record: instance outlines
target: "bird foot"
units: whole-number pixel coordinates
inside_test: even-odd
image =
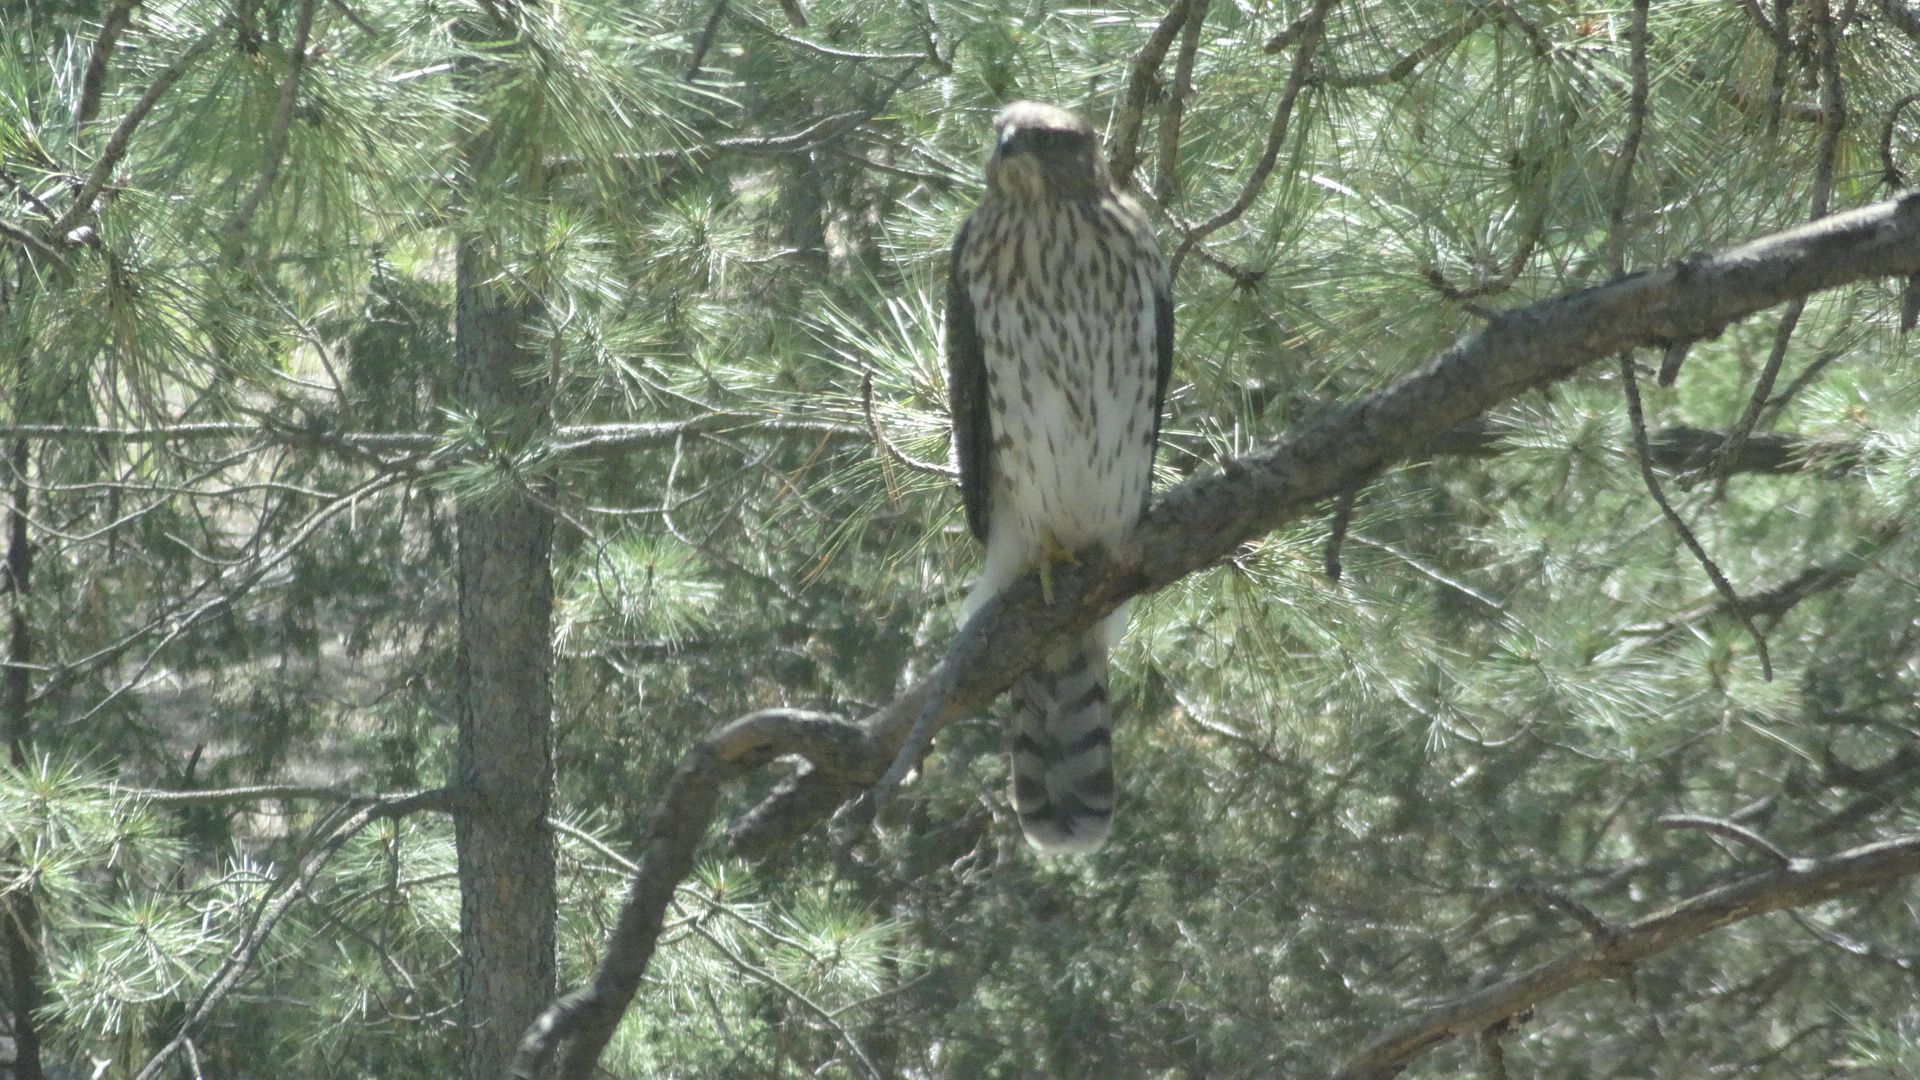
[[[1050,607],[1054,602],[1052,570],[1055,566],[1079,566],[1078,560],[1073,551],[1062,544],[1049,532],[1042,539],[1040,546],[1038,572],[1044,603]]]

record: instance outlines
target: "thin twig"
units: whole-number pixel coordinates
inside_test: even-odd
[[[1814,24],[1819,37],[1819,63],[1823,94],[1823,125],[1816,155],[1816,170],[1812,190],[1810,219],[1817,220],[1827,215],[1836,172],[1840,140],[1846,122],[1845,100],[1838,55],[1838,30],[1827,0],[1814,0]],[[1724,480],[1728,473],[1728,464],[1738,455],[1742,444],[1754,429],[1771,396],[1772,389],[1805,306],[1804,298],[1792,302],[1782,315],[1767,362],[1760,373],[1743,414],[1730,430],[1726,442],[1708,470],[1713,477]]]
[[[1383,1080],[1400,1075],[1413,1060],[1453,1038],[1472,1036],[1503,1020],[1522,1015],[1538,1003],[1579,985],[1615,977],[1635,964],[1731,924],[1772,912],[1810,905],[1844,894],[1891,884],[1920,873],[1920,835],[1909,835],[1857,848],[1823,859],[1798,861],[1697,893],[1618,929],[1599,947],[1590,937],[1539,965],[1423,1011],[1366,1042],[1336,1075],[1338,1080]]]
[[[61,252],[32,231],[0,221],[0,237],[20,244],[31,249],[43,259],[50,263],[63,274],[70,274],[71,270]]]
[[[1772,18],[1765,21],[1770,27],[1774,45],[1774,55],[1770,75],[1766,134],[1770,139],[1779,134],[1785,110],[1785,99],[1790,77],[1790,65],[1793,51],[1792,28],[1790,23],[1792,0],[1774,0]]]
[[[1629,64],[1631,84],[1628,105],[1627,127],[1614,165],[1609,194],[1609,229],[1604,249],[1607,268],[1616,277],[1624,275],[1624,253],[1626,238],[1624,223],[1632,189],[1632,176],[1649,111],[1648,101],[1650,84],[1648,57],[1649,36],[1648,27],[1649,0],[1634,0],[1632,19],[1627,34],[1630,50]],[[1663,376],[1663,385],[1671,381]]]
[[[957,469],[910,457],[900,450],[888,439],[880,425],[874,408],[872,371],[863,372],[862,389],[862,400],[863,410],[869,432],[885,458],[913,471],[950,480],[957,479],[959,474]]]
[[[151,1080],[161,1074],[170,1058],[200,1033],[216,1009],[247,979],[270,934],[295,903],[306,896],[314,879],[346,842],[375,820],[403,815],[417,808],[412,796],[388,802],[377,802],[360,809],[331,831],[318,847],[280,879],[278,895],[268,900],[255,923],[194,1000],[185,1006],[188,1015],[173,1038],[148,1059],[134,1080]]]
[[[1487,22],[1491,10],[1485,6],[1477,6],[1463,19],[1420,44],[1388,67],[1374,71],[1342,75],[1337,74],[1321,77],[1319,84],[1332,89],[1351,89],[1389,85],[1407,79],[1423,64],[1452,50]]]
[[[1177,195],[1179,150],[1186,102],[1193,93],[1192,74],[1203,29],[1211,0],[1194,0],[1182,30],[1180,50],[1176,58],[1172,84],[1168,89],[1166,106],[1158,130],[1158,146],[1154,180],[1154,199],[1162,205],[1168,204]]]
[[[1906,186],[1905,175],[1894,160],[1893,143],[1900,114],[1908,105],[1920,100],[1920,91],[1901,96],[1890,108],[1881,129],[1879,146],[1882,163],[1882,180],[1890,189],[1897,190]]]
[[[872,756],[866,737],[857,727],[833,717],[793,710],[770,710],[743,717],[708,736],[677,768],[655,812],[638,872],[634,874],[602,963],[591,984],[559,998],[525,1033],[515,1055],[510,1075],[528,1080],[541,1075],[557,1052],[561,1058],[559,1074],[568,1080],[592,1076],[595,1064],[629,1005],[659,941],[665,918],[680,883],[692,870],[697,847],[706,834],[724,784],[785,754],[800,754],[821,770],[842,775]]]
[[[371,37],[379,37],[379,31],[361,16],[344,0],[329,0],[330,6],[338,12],[363,33]]]
[[[1500,1023],[1485,1028],[1478,1035],[1477,1042],[1484,1080],[1508,1080],[1509,1074],[1506,1064],[1503,1044],[1501,1038],[1507,1028],[1504,1018]]]
[[[784,43],[827,58],[860,62],[895,62],[899,61],[920,62],[926,60],[925,53],[918,51],[879,53],[842,49],[783,31],[750,12],[729,8],[726,13],[728,18]]]
[[[714,5],[693,51],[685,81],[694,82],[699,78],[704,61],[714,41],[719,23],[726,13],[730,0],[714,0]]]
[[[1730,612],[1740,621],[1754,642],[1765,680],[1771,681],[1772,669],[1766,641],[1744,606],[1737,592],[1704,549],[1691,529],[1669,502],[1653,469],[1634,365],[1630,353],[1621,353],[1620,370],[1636,447],[1636,455],[1644,483],[1658,507],[1702,567],[1724,599]]]
[[[1264,189],[1287,137],[1300,93],[1310,83],[1312,60],[1324,36],[1324,19],[1335,0],[1317,0],[1312,8],[1300,18],[1304,21],[1285,86],[1276,107],[1263,153],[1232,203],[1187,233],[1169,261],[1169,273],[1176,276],[1187,253],[1209,235],[1237,221],[1253,204]]]
[[[800,1005],[803,1010],[814,1015],[820,1022],[829,1028],[849,1050],[872,1080],[883,1080],[885,1075],[869,1056],[855,1036],[838,1019],[835,1013],[816,1002],[773,972],[752,963],[716,935],[696,921],[691,924],[691,931],[720,953],[740,971],[766,986],[770,986]]]
[[[1553,911],[1569,917],[1597,941],[1605,942],[1618,932],[1617,927],[1580,902],[1561,890],[1541,883],[1528,883],[1506,889],[1507,894],[1534,901]]]
[[[87,69],[83,78],[80,98],[75,111],[75,127],[82,130],[97,117],[104,90],[109,67],[120,36],[130,23],[136,0],[115,0],[103,20],[100,32],[93,45]]]
[[[932,683],[924,703],[891,763],[871,790],[871,804],[876,813],[884,809],[910,771],[920,763],[930,747],[954,692],[954,666],[950,663],[942,666]]]
[[[1881,0],[1880,7],[1890,22],[1904,34],[1920,44],[1920,11],[1916,11],[1906,0]]]
[[[201,806],[278,799],[310,800],[346,804],[406,802],[415,809],[450,810],[455,793],[454,789],[426,789],[411,792],[379,793],[358,792],[341,787],[282,784],[265,784],[231,788],[195,790],[174,790],[130,787],[114,788],[115,792],[139,799],[157,806]]]
[[[1728,820],[1699,815],[1676,814],[1662,816],[1656,820],[1656,825],[1669,830],[1697,830],[1728,838],[1765,855],[1777,866],[1786,867],[1793,863],[1792,857],[1756,831]]]
[[[1351,489],[1343,492],[1337,497],[1334,512],[1330,521],[1329,533],[1324,552],[1324,573],[1329,580],[1336,582],[1341,580],[1343,573],[1341,550],[1348,531],[1357,493]]]
[[[1263,44],[1263,51],[1268,54],[1276,54],[1284,51],[1324,17],[1325,12],[1310,9],[1298,16],[1284,28]]]

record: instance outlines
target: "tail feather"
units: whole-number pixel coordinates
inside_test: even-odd
[[[1015,683],[1012,693],[1014,709],[1010,730],[1012,798],[1028,843],[1043,855],[1089,853],[1102,847],[1110,832],[1115,793],[1111,744],[1111,717],[1108,700],[1107,629],[1098,626],[1079,639],[1061,645]]]

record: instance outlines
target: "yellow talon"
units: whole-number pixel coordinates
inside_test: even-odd
[[[1054,601],[1051,574],[1052,568],[1056,565],[1079,566],[1078,562],[1073,551],[1058,542],[1050,531],[1043,535],[1040,546],[1038,572],[1044,603],[1050,607]]]

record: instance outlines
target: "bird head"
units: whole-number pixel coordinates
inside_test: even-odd
[[[995,119],[996,146],[987,168],[988,187],[995,193],[1021,201],[1037,202],[1048,199],[1080,199],[1098,197],[1110,190],[1111,183],[1095,132],[1085,120],[1070,111],[1037,102],[1023,101],[1006,106]]]

